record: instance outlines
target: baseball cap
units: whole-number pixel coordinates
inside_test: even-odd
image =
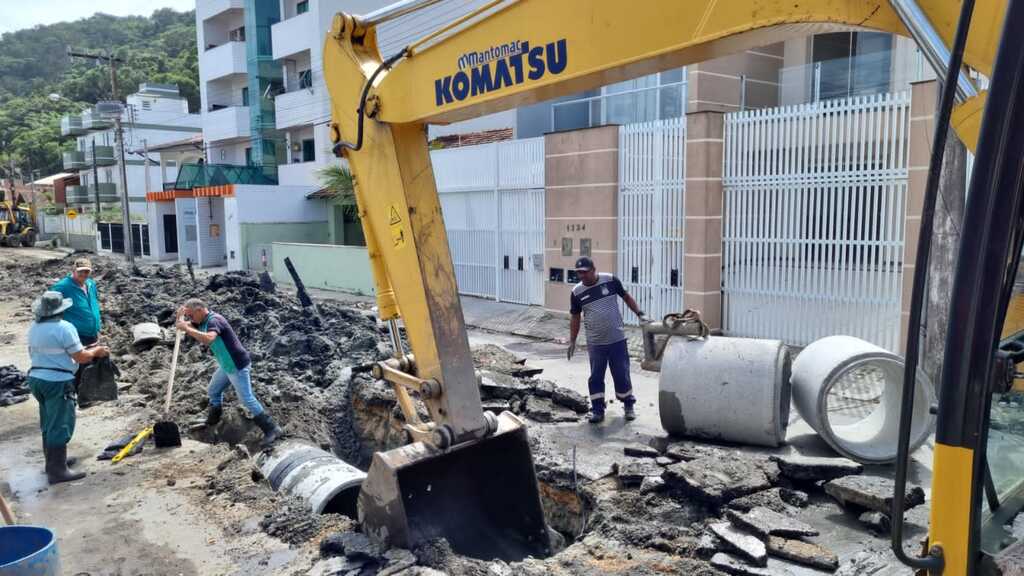
[[[76,272],[82,270],[87,270],[91,271],[92,269],[91,261],[87,258],[83,257],[81,258],[77,258],[74,262],[74,269]]]
[[[584,270],[588,271],[594,269],[594,264],[592,260],[588,257],[582,257],[576,260],[575,267],[576,271]]]

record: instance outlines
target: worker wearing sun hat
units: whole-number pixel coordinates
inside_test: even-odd
[[[74,327],[62,317],[72,306],[72,300],[55,291],[47,291],[33,303],[32,310],[35,320],[28,331],[28,346],[32,365],[28,374],[27,384],[39,405],[40,423],[46,464],[45,469],[49,483],[53,484],[80,479],[85,475],[68,469],[67,448],[75,429],[76,393],[74,379],[79,364],[90,363],[93,359],[109,355],[109,349],[103,346],[96,346],[87,350],[83,346]]]

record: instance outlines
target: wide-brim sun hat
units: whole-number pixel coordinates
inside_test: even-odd
[[[55,291],[47,291],[34,301],[31,308],[36,320],[42,320],[57,315],[68,309],[72,306],[72,300],[69,298],[64,298],[62,293]]]

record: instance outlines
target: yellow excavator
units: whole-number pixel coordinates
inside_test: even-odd
[[[373,270],[380,316],[390,325],[396,356],[373,367],[375,376],[392,383],[405,419],[409,444],[375,455],[359,498],[359,518],[369,535],[406,547],[433,536],[445,536],[456,551],[485,558],[547,554],[550,547],[524,424],[513,413],[483,413],[426,140],[427,124],[448,123],[567,95],[807,34],[852,27],[911,36],[944,81],[936,131],[939,151],[948,124],[976,156],[953,291],[948,345],[938,397],[928,548],[919,555],[905,553],[902,540],[902,504],[913,393],[904,393],[892,548],[902,563],[935,574],[975,574],[990,571],[1021,555],[1021,545],[1003,529],[1024,506],[1024,442],[1013,443],[1012,426],[993,431],[990,410],[1010,389],[1024,346],[999,339],[1024,238],[1024,33],[1024,0],[632,0],[494,0],[385,58],[378,49],[377,26],[439,1],[406,0],[364,16],[337,14],[325,41],[324,66],[332,107],[331,133],[337,155],[346,158],[355,179],[355,192]],[[911,327],[919,326],[935,197],[942,152],[932,158],[915,277]],[[906,363],[910,375],[917,366],[917,330],[910,330]],[[976,89],[968,68],[992,79],[988,92]],[[405,352],[396,323],[402,317],[411,349]],[[416,397],[425,405],[429,419],[418,416]]]
[[[35,220],[35,213],[28,204],[20,204],[13,200],[0,200],[0,245],[12,247],[22,246],[27,248],[35,244],[37,232],[33,224]]]

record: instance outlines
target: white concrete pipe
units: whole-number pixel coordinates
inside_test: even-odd
[[[704,340],[691,340],[677,336],[670,340],[662,357],[659,381],[659,410],[663,428],[671,434],[744,444],[776,447],[785,441],[790,402],[790,362],[787,347],[780,341],[711,336]]]
[[[357,518],[356,504],[362,483],[366,478],[366,473],[348,464],[329,453],[310,445],[297,442],[284,442],[277,445],[272,451],[261,453],[257,460],[259,469],[275,491],[282,491],[301,497],[309,504],[312,512],[316,514],[335,513],[344,514],[352,518]]]
[[[862,463],[871,464],[889,463],[896,459],[900,405],[903,382],[904,363],[901,357],[875,345],[855,337],[838,335],[819,339],[808,346],[798,355],[793,364],[792,382],[794,403],[801,416],[832,448],[842,455]],[[915,384],[915,398],[909,449],[913,452],[924,443],[934,428],[934,418],[929,411],[934,399],[932,388],[926,377],[919,372]]]

